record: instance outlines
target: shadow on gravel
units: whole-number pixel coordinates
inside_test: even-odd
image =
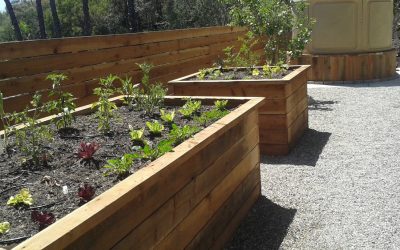
[[[246,249],[244,250],[253,249],[251,250],[262,249],[271,250],[278,249],[283,241],[287,233],[289,227],[292,222],[297,211],[296,209],[288,209],[280,206],[272,202],[262,195],[255,204],[234,235],[231,241],[227,245],[225,249]]]
[[[313,129],[309,129],[304,132],[302,137],[298,140],[297,144],[291,151],[288,155],[284,156],[262,156],[261,162],[265,164],[278,165],[290,165],[303,166],[303,165],[315,167],[318,160],[325,146],[328,142],[331,135],[331,133],[325,132],[320,132]]]
[[[339,103],[336,101],[321,101],[317,100],[310,96],[309,97],[309,106],[308,104],[309,110],[327,111],[332,111],[333,109],[333,105]]]

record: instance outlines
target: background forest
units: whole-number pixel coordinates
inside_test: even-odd
[[[44,38],[69,37],[87,35],[99,35],[171,29],[220,25],[228,24],[228,12],[225,5],[216,0],[5,0],[7,11],[0,12],[0,42],[18,40],[28,40]],[[21,36],[14,30],[16,26],[11,23],[7,1],[11,5],[19,28]]]

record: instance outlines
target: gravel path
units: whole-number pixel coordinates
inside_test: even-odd
[[[309,85],[309,94],[313,99],[309,107],[310,128],[301,139],[299,143],[289,156],[273,158],[263,158],[261,167],[262,189],[263,196],[256,204],[249,215],[242,224],[227,249],[389,249],[400,249],[400,79],[366,85],[355,85],[347,87],[339,87],[316,85]]]

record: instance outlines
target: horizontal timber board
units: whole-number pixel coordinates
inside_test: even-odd
[[[132,231],[121,241],[112,248],[117,249],[133,248],[137,249],[149,249],[171,232],[182,219],[187,216],[194,207],[238,164],[246,158],[246,155],[254,149],[258,143],[258,128],[256,125],[249,133],[223,154],[209,167],[199,175],[194,177],[192,181],[176,194],[141,224]],[[140,245],[135,244],[140,241]],[[252,119],[256,118],[255,115]]]
[[[224,233],[227,229],[231,221],[240,210],[243,207],[247,207],[246,203],[249,197],[251,197],[254,189],[261,185],[260,176],[260,171],[257,167],[253,173],[249,175],[231,195],[228,200],[224,203],[207,223],[196,236],[189,244],[185,249],[202,249],[207,250],[214,246],[219,239]]]
[[[217,27],[197,28],[189,29],[153,32],[138,33],[117,35],[95,36],[87,37],[65,38],[57,39],[16,42],[4,43],[0,44],[1,48],[0,53],[0,60],[8,60],[18,58],[41,56],[46,55],[68,53],[98,49],[103,49],[117,47],[131,46],[140,44],[149,43],[196,37],[197,36],[208,36],[217,34],[221,34],[237,32],[246,32],[245,28],[222,26]]]
[[[253,185],[259,182],[259,163],[257,159],[259,155],[258,145],[254,150],[250,160],[243,161],[227,176],[224,179],[216,188],[212,190],[200,204],[196,206],[193,210],[170,234],[155,247],[155,249],[184,249],[196,235],[206,224],[219,209],[228,198],[230,194],[234,193],[241,183],[247,179],[246,183]]]
[[[162,53],[198,47],[196,44],[192,45],[189,43],[183,43],[179,40],[169,40],[160,42],[113,48],[98,50],[84,51],[76,53],[71,53],[56,55],[50,55],[41,57],[25,58],[0,62],[0,79],[5,78],[27,76],[61,70],[99,64],[106,62],[111,62],[141,57],[149,56]],[[237,37],[243,34],[241,31],[240,33],[226,34],[219,35],[217,38],[208,40],[208,37],[198,37],[197,40],[205,40],[201,46],[221,43],[223,47],[222,48],[216,47],[217,50],[222,52],[222,49],[233,42],[237,42]]]
[[[129,232],[135,225],[139,225],[146,218],[169,199],[179,190],[192,180],[192,177],[200,173],[213,162],[229,147],[241,138],[247,130],[248,125],[244,122],[250,113],[241,115],[240,109],[246,105],[243,105],[231,113],[233,117],[221,120],[202,131],[210,130],[214,132],[211,138],[208,133],[199,134],[191,140],[187,141],[187,145],[180,145],[174,149],[174,153],[185,153],[183,156],[173,162],[169,166],[162,169],[155,174],[145,183],[141,183],[138,188],[126,193],[124,203],[117,209],[113,209],[113,214],[106,217],[97,218],[96,227],[91,229],[65,248],[70,249],[83,246],[86,249],[95,249],[99,247],[109,248],[119,240],[117,236],[121,238]],[[153,172],[152,166],[158,168],[157,160],[143,170]],[[193,150],[193,144],[197,149],[199,141],[205,147],[200,150]],[[214,127],[224,126],[225,129],[216,131]],[[164,161],[172,154],[168,154],[164,157]],[[191,148],[190,153],[186,153],[188,148]],[[232,119],[236,112],[236,118]],[[97,238],[96,242],[92,241]]]

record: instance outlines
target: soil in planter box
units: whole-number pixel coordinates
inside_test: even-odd
[[[272,79],[281,79],[292,72],[293,72],[293,69],[289,69],[279,73],[273,73],[270,77],[266,77],[263,73],[262,67],[257,67],[259,75],[254,75],[252,69],[248,68],[224,68],[220,70],[215,69],[204,76],[204,78],[202,79],[197,75],[184,80],[194,81],[201,80],[251,80]]]
[[[0,154],[0,223],[6,221],[12,225],[9,232],[0,236],[0,247],[8,248],[37,233],[40,227],[31,220],[31,212],[36,209],[53,213],[57,220],[84,204],[78,195],[78,188],[85,183],[95,187],[95,197],[122,180],[115,175],[103,176],[106,171],[103,167],[107,160],[121,157],[126,153],[133,153],[132,145],[129,134],[129,123],[135,129],[145,128],[144,139],[153,145],[167,138],[171,128],[164,124],[165,128],[160,137],[151,137],[145,124],[146,121],[157,120],[161,123],[160,115],[156,114],[150,118],[137,111],[130,111],[125,107],[121,107],[116,112],[118,119],[112,123],[112,134],[104,135],[97,130],[98,124],[94,114],[81,116],[77,116],[73,125],[74,129],[62,134],[55,132],[54,139],[47,147],[48,167],[25,167],[21,161],[24,157],[14,144],[9,155],[5,153]],[[23,188],[28,188],[33,197],[34,203],[29,207],[14,207],[6,205],[9,198],[16,195]],[[100,148],[94,155],[94,160],[86,162],[79,159],[77,153],[81,142],[95,142],[100,144]],[[174,121],[177,126],[192,125],[197,125],[194,120],[186,120],[176,111]],[[133,173],[151,161],[137,160],[129,173]],[[200,113],[211,110],[213,106],[202,106]],[[177,110],[181,107],[166,107],[167,111]],[[19,239],[14,242],[10,239]],[[53,131],[57,130],[51,125]],[[11,141],[16,140],[12,136]]]

